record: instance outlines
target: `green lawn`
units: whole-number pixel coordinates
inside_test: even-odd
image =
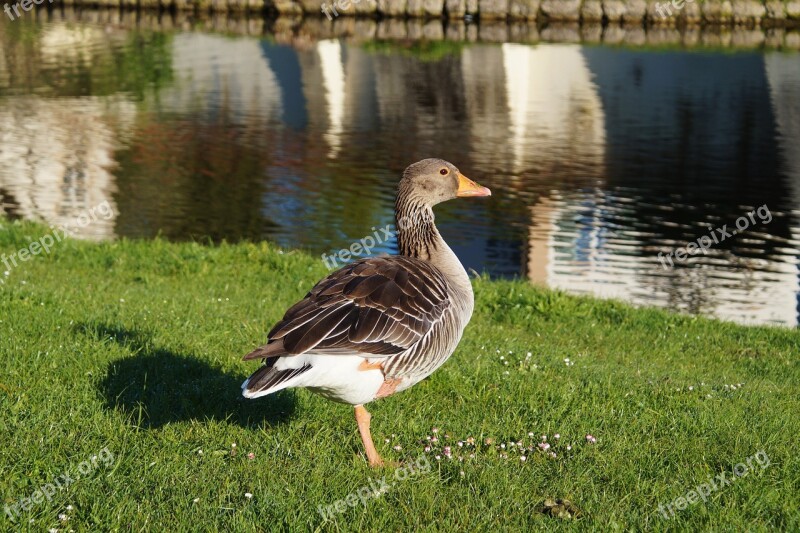
[[[410,390],[370,405],[375,443],[385,458],[404,462],[403,470],[368,468],[350,407],[331,403],[300,389],[253,401],[241,399],[239,385],[258,365],[241,361],[241,356],[263,341],[272,324],[327,271],[318,258],[266,244],[210,245],[125,240],[102,245],[67,240],[11,270],[0,290],[0,492],[3,508],[0,531],[106,531],[286,531],[537,530],[554,529],[797,530],[800,526],[800,385],[800,331],[776,328],[751,328],[538,289],[523,283],[475,279],[476,312],[457,352],[438,372]],[[46,234],[43,225],[1,223],[0,253],[11,254]],[[692,490],[720,474],[730,480],[736,464],[745,464],[745,475],[724,486],[706,488],[701,500]],[[567,498],[571,519],[544,505],[544,501]]]

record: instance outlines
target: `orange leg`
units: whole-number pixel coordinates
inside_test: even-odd
[[[370,426],[371,414],[361,405],[355,405],[355,415],[359,430],[365,449],[370,466],[375,467],[383,466],[384,464],[377,451],[372,440],[370,430]]]
[[[389,396],[395,393],[396,389],[401,382],[403,378],[394,378],[390,379],[385,379],[384,383],[381,386],[376,394],[376,398],[384,398]]]
[[[383,365],[383,361],[375,362],[370,364],[366,358],[360,364],[358,368],[359,371],[366,371],[376,369],[382,369]]]

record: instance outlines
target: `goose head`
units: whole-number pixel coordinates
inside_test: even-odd
[[[462,174],[453,164],[441,159],[431,158],[422,160],[407,167],[404,172],[398,188],[398,204],[405,203],[403,200],[421,207],[432,207],[442,202],[459,197],[490,196],[492,192],[487,188],[479,185]]]
[[[404,172],[399,184],[395,210],[398,247],[401,255],[430,260],[438,260],[437,266],[446,270],[463,272],[463,268],[455,256],[443,240],[434,223],[433,206],[445,201],[459,197],[482,196],[491,196],[490,190],[477,184],[465,176],[452,164],[444,160],[431,158],[420,161],[409,166]],[[466,284],[470,284],[467,277],[463,274]]]

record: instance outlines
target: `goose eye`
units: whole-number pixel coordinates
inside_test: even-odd
[[[447,175],[449,173],[448,169],[444,168],[443,167],[440,171],[440,174],[443,175]]]

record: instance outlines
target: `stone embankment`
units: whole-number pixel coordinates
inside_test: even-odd
[[[234,35],[269,36],[279,42],[302,47],[321,39],[341,38],[351,42],[364,42],[378,40],[396,42],[401,47],[417,41],[432,43],[439,41],[457,42],[524,43],[553,42],[619,45],[629,47],[684,48],[800,50],[800,28],[777,26],[764,27],[740,25],[692,25],[688,24],[647,26],[640,23],[556,22],[541,24],[531,21],[484,20],[475,21],[409,18],[339,17],[330,22],[324,17],[283,16],[273,17],[261,14],[149,10],[138,10],[67,7],[53,11],[39,10],[35,16],[43,20],[102,24],[112,28],[135,28],[159,31],[188,30],[218,32]]]
[[[539,24],[554,21],[564,22],[639,23],[650,25],[694,24],[755,25],[771,26],[800,24],[800,0],[335,0],[343,9],[337,9],[338,16],[365,16],[488,20],[531,21]],[[119,7],[162,8],[190,11],[235,12],[270,12],[285,15],[306,15],[323,16],[322,4],[334,4],[331,0],[63,0],[64,5]]]

